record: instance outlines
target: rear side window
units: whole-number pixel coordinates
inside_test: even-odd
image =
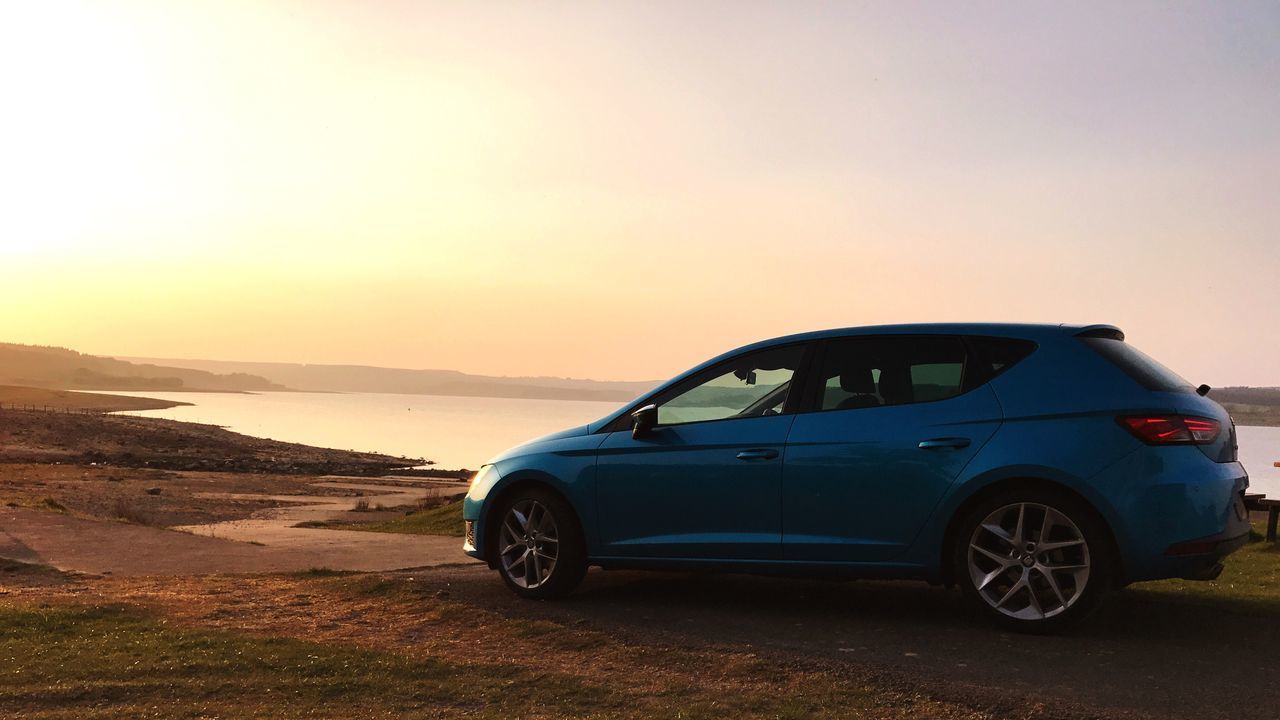
[[[931,337],[892,336],[838,340],[827,343],[822,365],[821,410],[841,410],[942,400],[960,394],[964,388],[967,358],[963,343],[956,337]]]
[[[984,382],[1005,371],[1032,353],[1037,347],[1034,342],[1014,338],[971,336],[967,338],[976,355],[974,363],[982,367],[975,367],[974,379],[981,375]]]
[[[1103,337],[1080,337],[1081,341],[1110,361],[1147,389],[1155,391],[1178,392],[1194,392],[1194,387],[1187,381],[1169,369],[1136,348],[1121,340]]]

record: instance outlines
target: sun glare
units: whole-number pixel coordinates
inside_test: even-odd
[[[142,210],[149,196],[162,195],[164,183],[157,177],[166,128],[156,75],[157,65],[146,57],[144,42],[119,11],[110,14],[94,3],[55,3],[11,3],[5,5],[0,60],[6,72],[4,127],[0,135],[5,161],[0,173],[8,210],[0,216],[0,232],[5,250],[71,249],[110,241],[110,229],[119,216]]]

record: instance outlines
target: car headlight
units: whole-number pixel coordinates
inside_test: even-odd
[[[474,475],[469,486],[468,493],[468,497],[473,500],[479,500],[483,498],[500,477],[494,465],[489,464],[481,467]]]

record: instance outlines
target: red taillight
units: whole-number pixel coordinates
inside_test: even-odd
[[[1221,430],[1220,422],[1210,419],[1194,417],[1184,417],[1183,421],[1191,435],[1194,442],[1198,444],[1208,444],[1214,442],[1218,437]]]
[[[1175,415],[1143,415],[1141,416],[1126,416],[1118,418],[1121,424],[1145,443],[1156,445],[1197,444],[1211,444],[1217,439],[1221,431],[1221,424],[1213,419]]]

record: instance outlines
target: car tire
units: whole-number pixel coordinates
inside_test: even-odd
[[[1114,584],[1115,564],[1109,531],[1096,511],[1071,494],[1048,487],[1029,486],[1002,490],[987,496],[969,508],[959,522],[950,548],[952,576],[972,605],[1002,627],[1020,632],[1045,633],[1057,631],[1081,620],[1096,608]]]
[[[571,506],[558,495],[546,489],[534,487],[512,493],[502,499],[494,514],[497,526],[492,533],[495,565],[505,584],[517,595],[531,599],[551,599],[566,596],[581,582],[587,569],[586,546],[578,519]]]

